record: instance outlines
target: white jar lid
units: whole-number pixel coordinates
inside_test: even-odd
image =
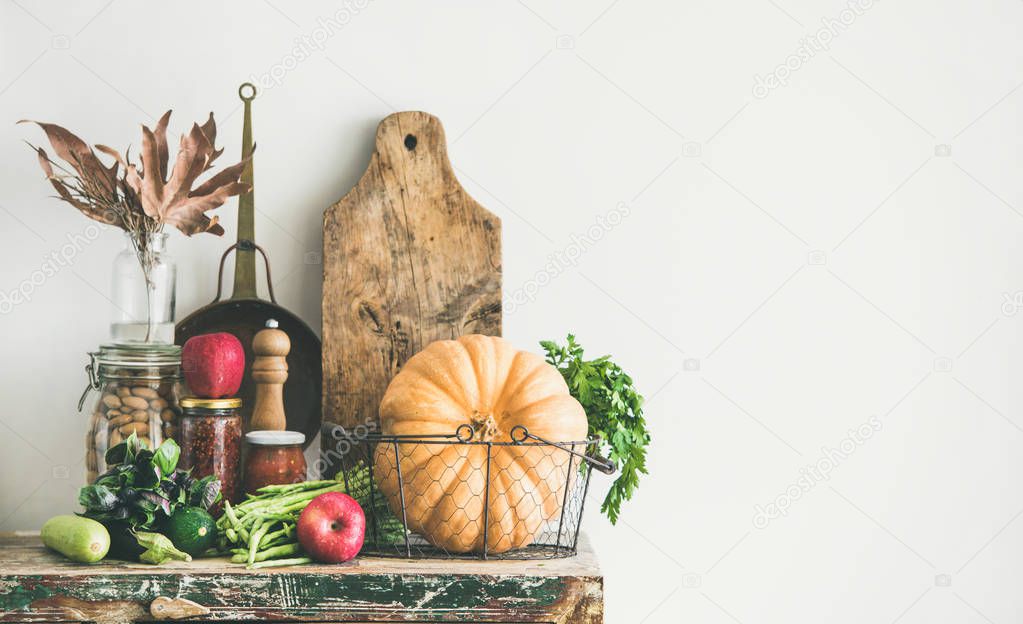
[[[274,446],[295,445],[304,444],[305,440],[305,434],[294,431],[281,431],[260,430],[250,432],[245,435],[245,439],[249,444],[265,446]]]

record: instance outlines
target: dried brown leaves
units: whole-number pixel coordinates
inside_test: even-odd
[[[168,177],[169,154],[166,133],[171,111],[167,111],[158,121],[154,128],[142,127],[143,134],[140,167],[131,162],[130,157],[104,145],[96,145],[95,149],[115,160],[110,167],[104,165],[90,146],[68,130],[53,124],[34,122],[44,130],[57,157],[66,162],[73,171],[59,176],[54,169],[55,164],[41,147],[36,149],[40,165],[62,200],[76,207],[88,217],[132,231],[140,221],[148,219],[160,225],[171,224],[187,235],[204,232],[220,235],[225,233],[216,216],[210,217],[206,213],[224,204],[228,198],[246,192],[249,187],[238,181],[247,159],[225,168],[198,184],[198,179],[212,169],[214,161],[224,152],[215,148],[216,126],[212,113],[203,125],[194,124],[188,133],[182,136],[173,166]]]

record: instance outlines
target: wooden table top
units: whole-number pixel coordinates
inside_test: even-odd
[[[107,624],[152,620],[173,612],[207,620],[242,620],[338,622],[578,622],[588,624],[603,622],[603,578],[589,543],[582,535],[576,557],[541,560],[414,560],[391,558],[360,558],[340,566],[319,564],[251,570],[220,557],[152,565],[111,560],[92,564],[77,564],[44,547],[37,533],[0,533],[0,622],[55,622],[90,621]]]
[[[190,562],[170,561],[158,566],[117,560],[107,560],[94,564],[83,564],[72,562],[43,545],[37,532],[0,532],[0,576],[93,575],[170,574],[255,574],[260,575],[280,573],[341,574],[446,574],[500,576],[571,577],[601,577],[599,566],[586,535],[580,536],[577,556],[540,560],[474,560],[377,558],[361,557],[345,564],[312,564],[297,566],[248,570],[244,565],[230,563],[227,558],[212,558],[196,559]]]

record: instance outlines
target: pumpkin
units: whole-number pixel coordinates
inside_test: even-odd
[[[430,444],[428,442],[379,443],[375,453],[375,471],[380,490],[399,519],[403,502],[407,527],[448,552],[503,552],[531,544],[549,521],[559,516],[567,487],[572,487],[579,463],[565,450],[545,445]],[[513,428],[521,424],[529,433],[553,442],[581,441],[586,438],[588,424],[583,407],[572,397],[560,373],[536,354],[519,350],[501,338],[471,334],[454,340],[435,341],[409,359],[387,388],[378,411],[383,434],[422,436],[453,435],[460,425],[471,425],[475,442],[510,442]],[[488,447],[491,464],[487,470]]]

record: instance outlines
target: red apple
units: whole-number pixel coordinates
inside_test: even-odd
[[[363,510],[358,502],[346,494],[339,492],[328,492],[318,496],[311,501],[302,512],[297,523],[297,537],[302,548],[313,558],[319,561],[329,563],[339,563],[347,561],[355,557],[363,546],[366,522]]]
[[[195,396],[203,398],[221,398],[234,396],[240,387],[245,369],[245,356],[242,344],[235,336],[229,333],[222,332],[195,336],[187,340],[182,349],[182,368],[186,382],[190,390]]]

